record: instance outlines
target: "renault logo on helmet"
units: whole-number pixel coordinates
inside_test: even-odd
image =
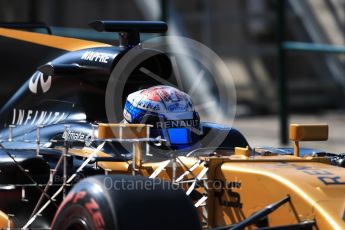
[[[44,76],[42,72],[36,72],[31,78],[29,82],[29,88],[32,93],[36,94],[38,90],[38,84],[40,81],[40,85],[42,89],[43,93],[45,93],[50,89],[51,85],[51,80],[52,82],[51,75],[50,77],[49,75],[47,80],[44,79]]]
[[[167,129],[168,128],[187,127],[195,127],[199,126],[199,120],[168,120],[170,121],[161,122],[157,122],[156,125],[157,128]]]

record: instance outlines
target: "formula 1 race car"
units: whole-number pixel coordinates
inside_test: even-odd
[[[135,64],[125,82],[119,81],[123,86],[122,96],[116,106],[122,111],[127,96],[136,91],[160,84],[156,78],[149,77],[140,71],[143,67],[162,76],[169,76],[172,64],[163,52],[140,46],[140,33],[164,33],[168,26],[163,22],[119,21],[96,21],[90,25],[98,31],[119,32],[120,46],[113,46],[102,43],[11,29],[15,24],[5,25],[0,30],[0,47],[24,47],[33,59],[43,56],[57,55],[55,59],[46,61],[31,75],[18,76],[13,85],[23,84],[0,110],[0,228],[81,229],[265,229],[345,229],[345,155],[298,147],[301,141],[319,141],[328,139],[328,125],[304,125],[294,124],[290,126],[290,138],[294,143],[294,148],[255,148],[250,146],[244,136],[235,128],[200,121],[197,144],[189,147],[171,149],[165,142],[180,143],[183,133],[171,126],[166,127],[168,135],[154,136],[150,124],[131,124],[110,118],[105,105],[106,92],[115,70],[126,54],[136,49],[146,58]],[[222,140],[214,146],[205,136]],[[20,72],[21,62],[15,62]],[[16,72],[12,65],[6,67]]]

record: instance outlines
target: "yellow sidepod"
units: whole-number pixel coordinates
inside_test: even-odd
[[[223,192],[216,193],[214,199],[214,222],[215,226],[222,226],[239,222],[268,205],[277,201],[287,196],[291,196],[291,202],[284,205],[268,216],[269,226],[279,226],[297,223],[306,220],[314,220],[319,229],[345,229],[344,213],[345,211],[345,174],[343,168],[315,162],[286,162],[228,162],[221,165],[217,170],[215,176],[215,180],[220,180],[224,185]]]

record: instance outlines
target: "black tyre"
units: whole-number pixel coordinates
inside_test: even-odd
[[[131,230],[144,229],[159,230],[164,229],[168,230],[173,229],[201,229],[198,215],[194,206],[184,192],[176,187],[167,182],[160,180],[152,180],[147,178],[136,176],[95,176],[83,180],[75,185],[59,208],[52,223],[52,229],[66,230],[69,229],[98,229]]]

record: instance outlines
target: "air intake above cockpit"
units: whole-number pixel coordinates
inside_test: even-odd
[[[163,33],[167,31],[168,27],[166,23],[161,21],[105,21],[94,21],[88,25],[97,31],[102,32],[119,32],[120,42],[120,46],[128,46],[132,47],[138,45],[140,42],[140,33]]]

